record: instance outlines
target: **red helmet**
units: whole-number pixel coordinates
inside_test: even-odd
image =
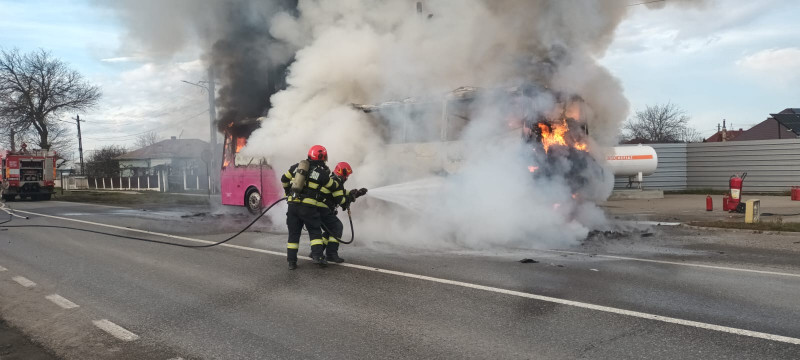
[[[308,160],[313,161],[327,161],[328,159],[327,151],[325,147],[320,145],[315,145],[310,148],[308,155]]]
[[[353,171],[350,165],[346,162],[339,162],[336,166],[334,170],[334,174],[346,180]]]

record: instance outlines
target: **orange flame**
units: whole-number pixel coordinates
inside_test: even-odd
[[[569,128],[565,120],[561,123],[556,123],[548,125],[543,123],[536,124],[541,131],[542,140],[541,143],[546,154],[552,145],[568,146],[565,136],[569,130]],[[582,151],[587,151],[588,145],[584,142],[575,142],[570,145],[576,149]],[[570,139],[570,143],[574,140]]]
[[[245,138],[241,138],[241,137],[236,139],[236,146],[235,153],[239,153],[242,148],[246,145],[247,141],[247,139]]]
[[[542,137],[542,144],[546,154],[552,145],[561,145],[566,146],[566,141],[564,135],[568,130],[567,124],[553,124],[551,131],[551,127],[541,123],[539,123],[538,126],[540,128]]]

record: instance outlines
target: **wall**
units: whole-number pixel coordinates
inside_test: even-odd
[[[747,172],[748,174],[744,182],[744,190],[758,192],[777,192],[788,191],[791,187],[800,185],[800,139],[787,139],[783,140],[738,141],[728,142],[688,144],[688,188],[699,189],[710,188],[723,190],[728,188],[729,177],[735,173]]]
[[[780,192],[787,191],[793,186],[800,186],[800,139],[785,139],[779,140],[737,141],[706,143],[680,144],[650,144],[656,151],[659,158],[657,171],[652,175],[644,177],[644,188],[668,190],[703,189],[727,190],[729,179],[733,174],[747,172],[748,174],[744,182],[744,191],[759,192]],[[624,188],[627,182],[627,178],[616,178],[615,188]]]

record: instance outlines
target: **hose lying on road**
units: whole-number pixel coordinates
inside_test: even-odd
[[[189,245],[142,238],[132,236],[122,235],[99,231],[73,227],[50,225],[3,225],[13,220],[13,216],[8,220],[0,224],[0,228],[22,228],[26,227],[62,229],[80,231],[116,237],[160,244],[176,246],[188,248],[206,248],[216,246],[227,242],[235,238],[247,230],[276,205],[282,201],[286,200],[285,197],[276,201],[269,206],[258,216],[245,227],[235,234],[225,239],[212,244],[196,245]],[[14,215],[7,211],[10,215]]]
[[[247,230],[276,205],[288,198],[284,197],[272,203],[245,227],[235,234],[225,239],[211,244],[197,245],[189,245],[143,238],[131,236],[115,234],[106,232],[73,227],[52,225],[5,225],[13,220],[14,217],[19,217],[25,219],[29,218],[15,214],[10,208],[7,208],[5,202],[0,202],[0,209],[10,215],[8,220],[0,222],[0,228],[24,228],[28,227],[41,228],[49,228],[70,230],[79,231],[121,238],[175,246],[189,248],[207,248],[223,244],[237,237]],[[350,219],[351,232],[352,236],[350,242],[345,242],[335,237],[340,242],[346,244],[352,243],[354,236],[352,219],[348,209],[348,215]],[[324,229],[330,233],[332,232],[323,224]]]

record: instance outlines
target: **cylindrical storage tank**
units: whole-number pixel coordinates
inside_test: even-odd
[[[643,175],[651,175],[656,171],[658,160],[656,150],[649,146],[640,145],[631,146],[621,146],[613,147],[610,152],[606,154],[606,159],[612,171],[615,176],[636,176],[639,172]]]

